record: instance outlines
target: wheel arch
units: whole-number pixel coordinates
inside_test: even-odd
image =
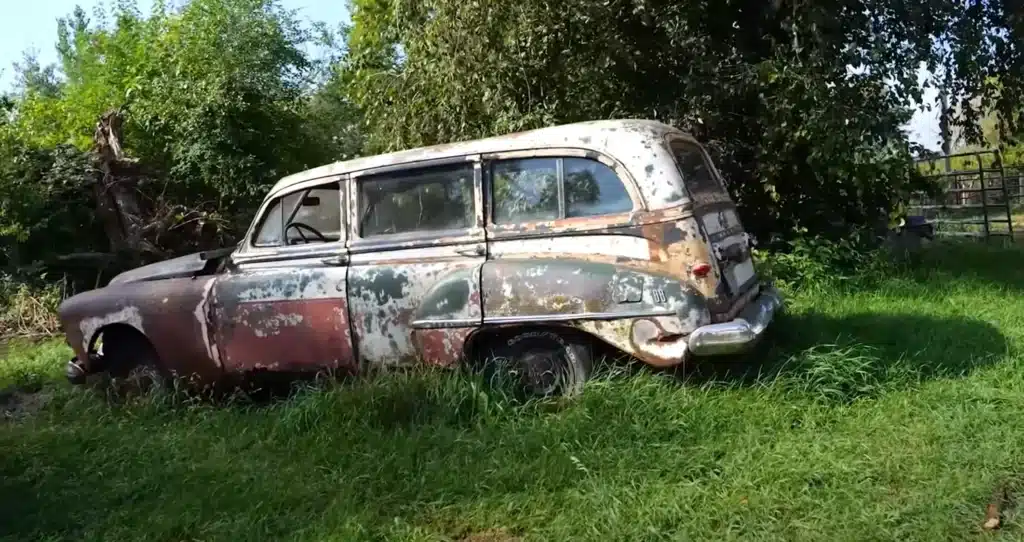
[[[153,342],[141,329],[126,322],[115,322],[98,328],[90,340],[88,351],[91,359],[99,359],[99,366],[92,369],[95,371],[116,372],[126,370],[142,363],[148,363],[162,368],[157,350]],[[113,349],[110,345],[116,345]]]
[[[478,362],[488,342],[503,339],[521,333],[533,331],[551,331],[589,340],[594,348],[600,350],[604,353],[623,353],[620,349],[600,336],[589,331],[566,323],[550,322],[491,325],[481,326],[467,337],[464,348],[464,359],[470,363]]]
[[[115,335],[138,337],[146,341],[152,347],[152,342],[141,329],[127,322],[117,322],[104,325],[95,330],[90,337],[87,338],[87,351],[91,354],[99,354],[97,347],[104,335]]]

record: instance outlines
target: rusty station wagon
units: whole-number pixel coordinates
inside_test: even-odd
[[[609,346],[654,366],[669,367],[694,358],[742,352],[757,342],[783,303],[776,290],[758,279],[751,257],[750,243],[720,175],[699,143],[682,131],[654,121],[612,120],[565,125],[487,139],[423,148],[335,163],[284,178],[271,189],[243,240],[231,249],[192,255],[124,272],[104,287],[69,298],[59,309],[64,331],[75,353],[66,370],[72,382],[101,370],[117,374],[146,367],[155,375],[213,381],[257,371],[353,371],[415,363],[450,366],[487,359],[538,395],[578,390],[590,371],[593,344]]]

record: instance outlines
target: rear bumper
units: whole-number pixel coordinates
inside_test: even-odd
[[[780,294],[774,287],[764,286],[759,295],[748,304],[734,320],[727,322],[700,327],[689,335],[687,349],[690,354],[701,356],[712,356],[739,353],[752,347],[760,340],[778,312],[782,311],[784,304]]]

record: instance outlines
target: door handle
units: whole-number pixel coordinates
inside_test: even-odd
[[[323,264],[333,266],[342,266],[347,265],[349,260],[347,255],[338,255],[340,256],[335,256],[324,258],[321,261]]]
[[[468,257],[473,256],[481,256],[485,255],[485,249],[483,245],[478,245],[473,248],[468,249],[456,250],[457,254]]]

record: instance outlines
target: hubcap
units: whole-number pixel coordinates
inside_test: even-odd
[[[562,369],[564,365],[564,359],[557,352],[546,349],[535,349],[526,352],[520,357],[512,368],[513,377],[517,380],[519,384],[533,395],[546,396],[554,394],[562,384]]]

